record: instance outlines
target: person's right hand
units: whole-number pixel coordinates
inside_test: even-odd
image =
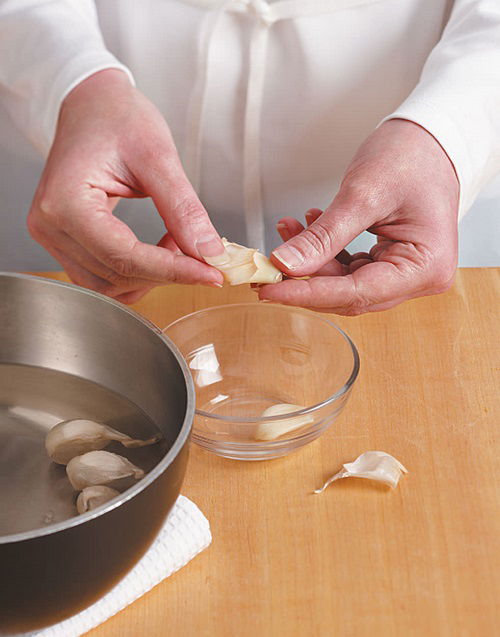
[[[28,228],[32,237],[60,262],[73,282],[128,303],[134,302],[156,285],[173,282],[221,286],[224,278],[218,270],[202,262],[203,257],[221,255],[221,262],[225,260],[223,245],[206,212],[184,173],[167,124],[153,104],[131,85],[123,72],[109,69],[95,74],[72,90],[62,104],[55,139],[28,215]],[[157,246],[141,243],[128,226],[113,215],[112,211],[120,197],[147,197],[151,197],[168,230]]]

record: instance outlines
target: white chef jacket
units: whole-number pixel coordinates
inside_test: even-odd
[[[121,68],[164,113],[188,173],[218,230],[236,239],[229,229],[246,221],[248,244],[262,247],[263,236],[274,234],[274,224],[282,215],[301,216],[310,207],[325,208],[333,198],[344,171],[358,146],[382,120],[398,117],[414,121],[429,131],[440,143],[452,160],[460,180],[460,215],[466,211],[483,185],[500,169],[500,0],[190,0],[103,0],[96,5],[90,0],[0,0],[0,98],[20,128],[44,154],[51,146],[61,102],[76,84],[103,68]]]

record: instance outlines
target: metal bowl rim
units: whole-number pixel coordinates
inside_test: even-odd
[[[153,323],[130,308],[110,298],[98,293],[73,284],[32,275],[0,271],[0,278],[9,277],[39,282],[44,285],[62,286],[73,290],[77,293],[86,295],[114,306],[118,309],[141,323],[152,331],[169,349],[175,357],[183,374],[186,385],[187,399],[187,405],[185,417],[177,437],[169,450],[158,464],[137,483],[105,504],[90,512],[78,515],[61,522],[38,529],[4,536],[0,536],[0,545],[18,542],[42,537],[69,529],[80,525],[99,517],[120,506],[134,497],[144,490],[162,474],[177,456],[189,437],[195,412],[195,395],[194,384],[186,362],[173,342]]]

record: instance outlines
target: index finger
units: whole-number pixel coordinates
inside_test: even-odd
[[[96,206],[89,203],[89,207],[82,206],[65,219],[64,230],[98,260],[121,276],[145,279],[157,283],[173,282],[186,283],[199,283],[220,286],[223,282],[222,274],[216,269],[188,256],[177,254],[167,249],[141,242],[129,227],[101,205]],[[95,198],[100,199],[101,195],[95,193]]]
[[[166,227],[177,244],[185,254],[198,258],[210,257],[212,262],[218,257],[221,264],[228,260],[221,240],[210,219],[208,214],[185,174],[176,151],[165,144],[164,152],[159,153],[153,162],[144,162],[135,169],[144,190],[153,200],[160,215],[163,219]]]
[[[435,291],[428,289],[425,275],[408,276],[408,269],[401,269],[397,264],[385,261],[368,263],[351,274],[339,276],[320,276],[305,280],[287,280],[276,284],[264,286],[260,289],[259,296],[261,300],[265,299],[289,305],[295,305],[342,314],[355,315],[370,311],[377,311],[387,309],[407,299]]]

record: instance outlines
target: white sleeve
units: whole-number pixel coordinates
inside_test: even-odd
[[[97,71],[109,68],[122,69],[133,80],[129,70],[123,65],[106,49],[99,29],[95,6],[93,0],[0,0],[0,98],[16,123],[38,149],[44,154],[48,152],[54,136],[60,105],[67,94],[79,83]]]
[[[481,189],[500,169],[500,0],[455,0],[452,12],[439,42],[428,57],[419,82],[410,95],[397,110],[383,120],[398,118],[410,120],[420,125],[433,135],[443,147],[453,163],[460,182],[460,217],[466,212]]]

